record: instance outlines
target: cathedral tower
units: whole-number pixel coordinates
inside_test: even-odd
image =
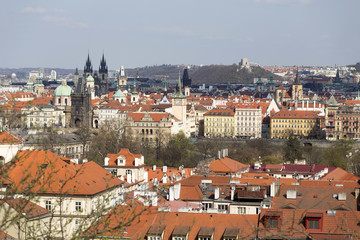
[[[93,68],[89,57],[89,53],[88,56],[86,63],[84,67],[84,72],[85,78],[90,75],[92,75],[93,71]]]

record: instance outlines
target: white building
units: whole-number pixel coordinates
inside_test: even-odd
[[[262,128],[262,112],[261,108],[254,103],[250,103],[248,104],[238,104],[235,109],[235,136],[242,137],[248,137],[261,138]]]

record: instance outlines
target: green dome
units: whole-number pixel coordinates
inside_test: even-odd
[[[126,97],[124,93],[119,89],[120,90],[117,90],[113,96],[113,98],[118,97],[118,98],[125,97]]]
[[[59,86],[55,89],[54,96],[70,96],[72,92],[72,88],[70,86],[66,85],[61,85]]]
[[[94,79],[90,74],[86,79],[87,82],[94,82]]]

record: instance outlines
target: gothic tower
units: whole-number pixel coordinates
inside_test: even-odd
[[[297,70],[295,82],[292,86],[292,100],[294,100],[296,102],[303,99],[303,87],[301,83],[300,84],[299,72],[297,68]]]
[[[84,67],[84,72],[85,78],[90,75],[92,75],[93,71],[93,68],[89,57],[89,53],[88,56],[86,63]]]
[[[192,82],[193,81],[189,78],[188,69],[189,68],[185,68],[183,74],[182,83],[183,87],[190,86]]]
[[[180,71],[179,73],[179,77],[178,84],[176,88],[176,91],[172,98],[172,114],[177,118],[183,123],[183,131],[187,136],[187,130],[186,132],[187,127],[186,118],[186,110],[187,100],[185,95],[183,94],[182,89],[182,82],[180,76]]]
[[[98,75],[98,76],[95,77],[95,85],[96,85],[95,89],[97,90],[96,92],[96,96],[100,97],[108,93],[108,69],[105,58],[103,53],[102,58],[100,64]]]

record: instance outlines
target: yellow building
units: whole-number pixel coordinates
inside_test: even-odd
[[[314,111],[303,111],[293,110],[289,111],[285,110],[282,110],[272,116],[270,124],[271,138],[277,138],[286,139],[292,136],[296,136],[300,138],[304,137],[319,138],[321,135],[321,119],[324,117],[318,116],[320,112]]]
[[[204,114],[204,135],[206,136],[223,137],[234,137],[235,133],[235,119],[234,114],[235,116],[235,111],[232,109],[213,109]]]

